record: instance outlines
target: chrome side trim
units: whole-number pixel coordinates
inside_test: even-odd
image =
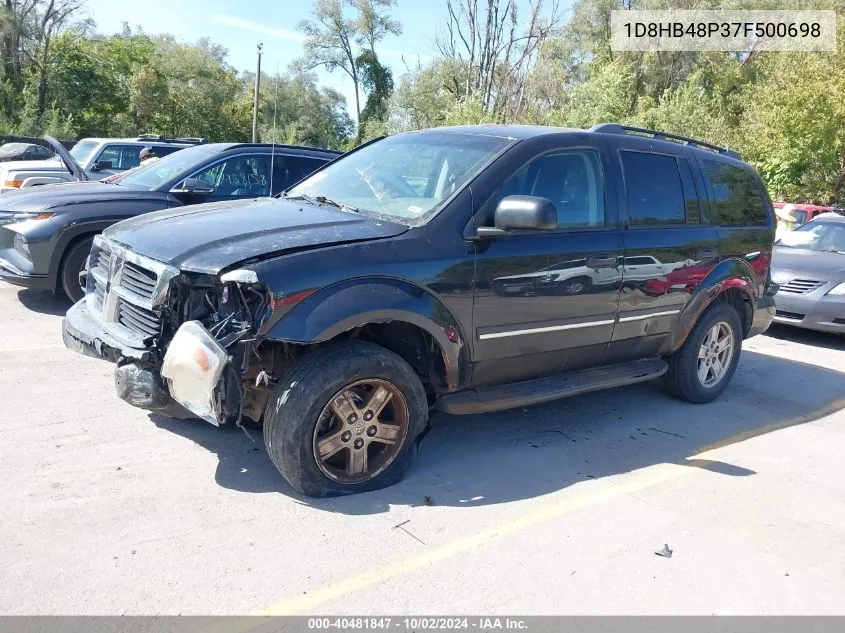
[[[550,332],[599,326],[606,325],[612,325],[615,320],[602,320],[598,321],[561,325],[535,328],[483,334],[479,335],[479,339],[483,340],[529,334]]]
[[[627,317],[619,318],[618,321],[619,323],[630,322],[654,318],[664,316],[668,316],[677,314],[681,311],[679,310],[672,310]]]

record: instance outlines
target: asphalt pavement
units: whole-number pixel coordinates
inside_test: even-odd
[[[315,501],[294,495],[268,461],[258,430],[218,429],[203,422],[173,420],[132,408],[115,397],[111,365],[70,352],[61,345],[60,320],[68,305],[52,296],[0,284],[0,570],[0,614],[642,614],[845,614],[845,339],[780,328],[746,342],[736,377],[719,402],[693,406],[669,398],[656,384],[641,385],[498,414],[458,417],[437,415],[406,481],[389,489],[353,497]]]

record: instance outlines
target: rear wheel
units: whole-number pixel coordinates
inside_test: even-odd
[[[669,358],[669,369],[664,378],[664,382],[669,392],[674,396],[693,403],[705,403],[713,401],[725,390],[735,371],[740,357],[742,340],[742,327],[739,314],[729,303],[719,302],[708,308],[702,315],[682,347]]]
[[[84,270],[87,260],[92,248],[94,237],[89,238],[85,238],[74,244],[67,250],[63,258],[59,273],[61,287],[67,297],[75,303],[82,299],[85,294],[85,288],[80,285],[80,274]]]
[[[264,418],[264,442],[271,460],[286,480],[298,491],[309,496],[322,497],[350,494],[383,488],[401,480],[414,459],[417,443],[427,424],[428,406],[422,383],[412,368],[401,357],[382,347],[365,341],[348,341],[316,350],[304,357],[287,372],[268,403]]]

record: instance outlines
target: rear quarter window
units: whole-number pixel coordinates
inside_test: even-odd
[[[749,171],[726,163],[705,159],[703,163],[703,174],[708,188],[713,222],[721,226],[735,227],[754,226],[764,226],[768,224],[763,194],[757,181]]]

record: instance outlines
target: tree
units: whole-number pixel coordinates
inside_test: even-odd
[[[543,44],[557,26],[560,18],[557,0],[553,0],[548,12],[544,11],[544,0],[530,0],[526,27],[521,27],[516,0],[486,0],[486,5],[480,5],[480,0],[446,0],[448,17],[445,28],[437,36],[437,48],[444,58],[465,63],[468,72],[464,74],[463,95],[477,100],[485,110],[500,114],[506,118],[519,118],[526,107],[525,93],[526,80]]]
[[[381,64],[371,51],[367,50],[359,55],[356,61],[364,90],[367,95],[367,100],[361,114],[361,126],[370,121],[387,122],[388,104],[394,88],[392,73],[389,68]]]
[[[329,72],[340,70],[348,75],[352,81],[354,89],[356,120],[361,123],[360,91],[362,83],[362,71],[358,63],[359,59],[366,65],[370,80],[379,81],[384,79],[384,68],[379,64],[375,45],[389,33],[397,34],[401,32],[400,24],[389,18],[386,9],[394,5],[394,0],[316,0],[311,19],[300,22],[299,29],[307,36],[304,44],[305,54],[298,67],[307,71],[323,65]],[[376,102],[381,99],[382,90],[376,95]],[[352,9],[356,12],[355,18],[349,13]],[[379,87],[383,89],[383,81]]]
[[[359,93],[360,83],[358,67],[355,62],[356,57],[355,42],[359,34],[358,23],[355,19],[349,17],[344,9],[350,6],[348,0],[317,0],[312,12],[312,19],[300,22],[299,29],[307,36],[303,46],[305,51],[301,66],[305,70],[310,70],[323,65],[329,72],[340,70],[348,75],[352,81],[355,96],[356,120],[360,120],[361,111]]]

